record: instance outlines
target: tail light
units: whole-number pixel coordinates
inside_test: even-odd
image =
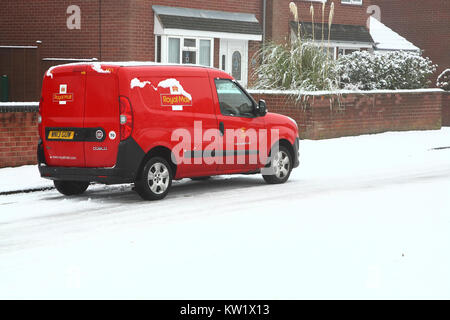
[[[38,132],[41,139],[42,139],[43,135],[42,134],[42,119],[41,112],[42,114],[43,97],[41,97],[39,104],[39,109],[37,117],[38,127]]]
[[[131,135],[133,128],[133,117],[131,104],[128,98],[123,96],[119,96],[120,112],[119,120],[120,124],[120,140],[124,140],[131,136]]]

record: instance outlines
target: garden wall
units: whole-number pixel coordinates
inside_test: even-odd
[[[11,167],[29,164],[37,164],[36,154],[38,141],[39,137],[37,127],[38,103],[35,103],[27,106],[20,105],[4,107],[5,104],[0,104],[0,168],[5,167]]]
[[[304,94],[300,102],[296,102],[293,95],[285,92],[275,91],[263,91],[249,90],[256,100],[261,99],[265,100],[269,111],[286,115],[296,120],[299,126],[299,136],[304,139],[323,139],[377,133],[389,131],[428,130],[441,128],[442,108],[444,92],[438,89],[426,89],[422,90],[370,91],[362,93],[346,92],[342,91],[339,95],[324,92]]]
[[[295,102],[293,96],[282,92],[249,90],[255,99],[265,99],[269,110],[289,116],[296,120],[299,126],[300,137],[304,139],[324,139],[337,137],[393,131],[441,129],[441,122],[450,125],[450,94],[438,89],[399,91],[383,91],[364,93],[355,93],[343,92],[339,97],[325,93],[318,93],[310,94],[300,103]],[[20,104],[0,104],[0,167],[17,166],[36,163],[36,149],[38,140],[37,119],[38,103]]]
[[[450,126],[450,91],[449,93],[448,91],[443,93],[442,102],[442,126]]]

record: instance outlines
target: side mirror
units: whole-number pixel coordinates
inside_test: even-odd
[[[263,99],[259,100],[258,105],[258,115],[263,116],[265,116],[267,112],[267,109],[265,100],[261,100]]]

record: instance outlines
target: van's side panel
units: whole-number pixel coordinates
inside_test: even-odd
[[[103,64],[101,70],[96,70],[88,67],[86,81],[85,119],[84,126],[87,128],[92,128],[92,132],[96,134],[95,139],[88,139],[85,143],[85,151],[86,167],[111,167],[115,165],[117,156],[118,147],[120,140],[119,113],[119,101],[117,71],[118,67],[109,67]]]
[[[42,92],[42,99],[40,111],[43,120],[41,136],[43,140],[43,149],[47,165],[51,166],[74,167],[85,167],[84,147],[84,143],[81,137],[84,124],[84,112],[86,72],[86,66],[72,66],[68,65],[59,67],[44,76]],[[56,139],[56,133],[60,133],[61,137]],[[75,133],[71,136],[66,134],[71,132]]]
[[[207,70],[200,68],[184,68],[156,66],[151,68],[123,68],[123,76],[120,76],[120,93],[129,97],[133,108],[134,122],[132,137],[146,153],[155,147],[164,146],[171,150],[179,150],[175,154],[178,164],[176,178],[216,174],[216,164],[207,165],[203,162],[195,163],[202,159],[200,155],[205,146],[202,142],[202,134],[209,129],[217,130],[218,126],[212,101],[211,92]],[[197,132],[194,128],[200,128]]]

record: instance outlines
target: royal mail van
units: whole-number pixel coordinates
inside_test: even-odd
[[[143,199],[153,200],[165,198],[171,187],[172,180],[185,178],[204,179],[214,175],[244,173],[261,173],[268,183],[283,183],[288,180],[291,170],[299,165],[298,154],[299,145],[297,124],[290,118],[266,111],[266,106],[263,100],[258,103],[228,74],[220,70],[196,66],[165,65],[145,63],[104,63],[95,62],[62,65],[49,69],[44,76],[40,105],[39,126],[40,141],[38,147],[39,170],[42,177],[53,180],[57,190],[65,195],[83,194],[91,182],[108,184],[135,183],[135,189]]]

